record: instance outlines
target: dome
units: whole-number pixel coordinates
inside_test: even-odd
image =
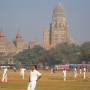
[[[4,32],[0,32],[0,37],[4,37]]]
[[[14,53],[15,51],[15,47],[13,43],[13,42],[10,41],[6,38],[4,33],[2,32],[0,32],[0,52],[3,53]]]

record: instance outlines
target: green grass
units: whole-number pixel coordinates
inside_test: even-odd
[[[79,89],[84,90],[90,90],[90,78],[88,78],[90,74],[90,73],[87,73],[87,77],[84,81],[81,75],[81,77],[79,76],[76,80],[73,78],[73,74],[72,72],[68,72],[68,78],[66,82],[63,81],[63,79],[62,72],[57,72],[54,74],[53,75],[49,73],[51,72],[48,71],[42,71],[42,77],[37,83],[37,85],[36,90],[81,90]],[[28,72],[26,72],[25,76],[25,80],[23,81],[19,79],[19,74],[17,71],[16,73],[11,71],[8,73],[9,81],[8,79],[8,83],[0,83],[0,90],[27,90],[28,80]]]

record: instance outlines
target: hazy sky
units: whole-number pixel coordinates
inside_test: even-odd
[[[43,33],[44,28],[49,27],[49,23],[51,22],[52,14],[52,12],[54,8],[59,1],[60,0],[0,0],[0,28],[5,32],[9,39],[14,39],[15,37],[16,32],[19,31],[22,33],[24,39],[28,41],[30,41],[32,39],[36,39],[40,42],[42,41]],[[74,40],[78,43],[83,43],[85,41],[90,41],[90,0],[61,0],[61,2],[65,8],[65,14],[67,18],[70,33]]]

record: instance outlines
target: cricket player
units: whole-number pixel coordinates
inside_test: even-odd
[[[41,73],[37,71],[37,66],[36,65],[32,65],[32,69],[30,73],[29,80],[29,82],[27,90],[35,90],[36,84],[36,82],[40,79],[41,75]]]
[[[84,66],[83,71],[83,78],[86,79],[86,68]]]
[[[78,73],[77,72],[77,68],[74,68],[74,77],[76,80]]]
[[[23,80],[24,80],[24,73],[26,69],[25,68],[21,68],[20,71],[20,79]]]
[[[51,74],[54,74],[55,73],[55,69],[53,68],[51,68]]]
[[[63,69],[63,73],[64,81],[66,81],[66,69]]]
[[[51,74],[53,74],[53,68],[51,68]]]
[[[80,76],[82,73],[82,69],[80,67],[79,72],[80,70]]]
[[[6,66],[3,70],[3,74],[1,82],[2,81],[3,82],[7,82],[7,72],[8,70]]]

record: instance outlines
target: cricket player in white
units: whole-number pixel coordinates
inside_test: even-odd
[[[64,69],[63,72],[64,81],[66,81],[66,69]]]
[[[6,67],[5,67],[3,72],[2,81],[3,82],[7,82],[7,71],[8,71]]]
[[[86,79],[86,68],[83,68],[83,73],[84,77],[82,78]]]
[[[75,68],[74,71],[74,78],[76,79],[78,74],[77,73],[77,68]]]
[[[25,68],[21,68],[20,71],[20,77],[23,81],[24,79],[24,73],[26,69]]]
[[[30,73],[29,80],[29,84],[27,90],[35,90],[36,84],[36,82],[40,79],[41,75],[41,73],[37,71],[37,69],[36,65],[32,65],[32,69]]]
[[[80,76],[82,73],[82,69],[80,67]]]

